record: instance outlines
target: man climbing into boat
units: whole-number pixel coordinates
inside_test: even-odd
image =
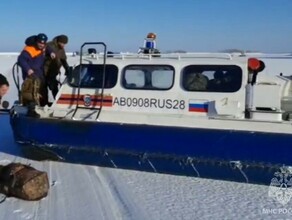
[[[68,42],[68,37],[65,35],[60,35],[58,36],[57,36],[51,41],[47,43],[47,48],[48,48],[55,53],[56,56],[53,60],[50,55],[46,55],[44,67],[44,71],[46,79],[47,86],[51,91],[54,98],[55,98],[57,94],[59,89],[58,86],[59,82],[56,78],[60,72],[60,67],[61,69],[62,65],[65,70],[65,74],[66,76],[69,70],[69,66],[67,62],[67,59],[65,50],[65,46]]]
[[[45,54],[50,54],[51,58],[55,58],[55,54],[50,49],[46,49],[47,36],[43,32],[35,36],[35,42],[31,42],[31,44],[25,46],[18,58],[18,63],[22,70],[22,76],[24,81],[22,85],[21,94],[21,101],[23,105],[28,107],[28,111],[27,116],[34,117],[41,117],[35,110],[35,105],[45,106],[47,98],[46,99],[47,93],[45,85],[44,68]]]
[[[8,92],[9,88],[9,83],[5,76],[1,74],[0,75],[0,105],[1,103],[2,97]]]

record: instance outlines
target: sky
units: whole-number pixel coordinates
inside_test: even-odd
[[[183,50],[193,52],[216,52],[228,49],[236,49],[256,51],[271,53],[292,52],[292,0],[146,0],[63,0],[52,0],[43,2],[34,0],[11,0],[7,1],[1,0],[0,5],[1,32],[0,37],[0,52],[17,52],[23,49],[25,37],[40,33],[46,33],[50,39],[60,34],[66,34],[70,38],[67,47],[67,51],[79,51],[81,45],[85,42],[104,42],[111,51],[136,52],[143,44],[144,39],[149,31],[157,34],[157,48],[162,51]]]

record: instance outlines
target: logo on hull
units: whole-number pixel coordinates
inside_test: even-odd
[[[87,107],[91,105],[91,96],[89,95],[84,95],[83,99],[84,103],[84,107],[85,106]]]

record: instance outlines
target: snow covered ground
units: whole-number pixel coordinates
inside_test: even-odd
[[[279,203],[268,197],[268,186],[255,185],[187,177],[158,174],[140,172],[80,165],[75,165],[56,162],[37,162],[1,153],[0,158],[1,164],[13,161],[29,164],[38,169],[48,172],[51,185],[49,195],[40,201],[32,202],[24,201],[14,198],[7,198],[0,206],[0,219],[6,220],[29,219],[47,220],[114,219],[281,219],[292,219],[292,210],[288,214],[290,205],[283,206]],[[278,213],[286,208],[287,213]]]

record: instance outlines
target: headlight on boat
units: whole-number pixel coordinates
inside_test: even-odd
[[[257,71],[260,67],[261,65],[259,60],[255,58],[249,58],[248,61],[248,66],[249,70],[253,71]]]
[[[259,72],[263,71],[265,68],[265,63],[262,61],[256,58],[249,58],[248,61],[248,68],[250,72],[258,73]]]

